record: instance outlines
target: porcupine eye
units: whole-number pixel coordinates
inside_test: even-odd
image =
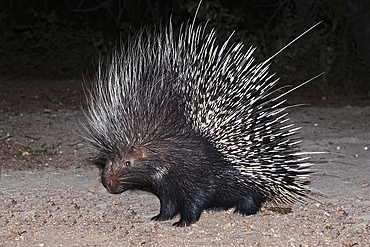
[[[131,166],[131,162],[130,161],[126,161],[124,164],[126,167]]]

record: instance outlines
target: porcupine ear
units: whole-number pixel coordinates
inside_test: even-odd
[[[141,159],[146,157],[146,154],[144,148],[141,148],[133,146],[129,148],[128,155],[134,159],[135,160]]]

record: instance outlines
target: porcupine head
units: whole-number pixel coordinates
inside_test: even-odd
[[[226,209],[234,207],[235,211],[247,215],[256,213],[265,201],[291,202],[305,195],[307,190],[299,179],[308,175],[306,159],[296,148],[295,128],[286,123],[288,119],[279,97],[268,98],[277,81],[270,81],[266,64],[253,65],[252,49],[244,53],[241,44],[225,44],[221,47],[216,46],[214,30],[207,34],[204,27],[188,25],[175,41],[171,26],[153,35],[141,35],[122,49],[114,52],[106,68],[100,67],[96,82],[87,92],[87,106],[84,129],[86,138],[106,161],[102,176],[102,183],[112,193],[121,193],[130,189],[146,190],[156,195],[160,202],[160,212],[153,220],[168,220],[180,214],[180,219],[174,226],[187,226],[199,220],[202,211],[206,209]]]

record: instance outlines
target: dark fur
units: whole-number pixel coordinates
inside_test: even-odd
[[[120,193],[129,189],[135,189],[148,190],[157,196],[160,201],[160,213],[152,220],[168,220],[180,213],[181,219],[172,225],[179,226],[188,226],[199,220],[202,211],[206,209],[226,209],[235,207],[235,211],[247,215],[254,214],[258,211],[265,199],[254,187],[252,183],[247,186],[238,181],[238,171],[233,167],[225,162],[219,153],[204,139],[192,134],[193,135],[169,139],[157,144],[153,147],[135,147],[139,152],[144,152],[146,157],[133,157],[128,150],[125,157],[118,157],[108,161],[102,175],[102,181],[111,193]]]

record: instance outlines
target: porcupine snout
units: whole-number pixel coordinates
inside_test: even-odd
[[[118,194],[130,189],[138,187],[145,187],[146,178],[153,170],[150,165],[147,164],[146,159],[147,155],[144,149],[135,147],[131,147],[126,150],[124,149],[118,157],[108,158],[106,162],[102,173],[101,180],[102,184],[106,187],[108,191],[114,194]]]
[[[120,181],[122,176],[123,171],[119,168],[117,164],[114,164],[111,160],[107,160],[101,177],[101,181],[102,183],[107,189],[110,193],[117,194],[121,193],[126,190],[127,190]]]

